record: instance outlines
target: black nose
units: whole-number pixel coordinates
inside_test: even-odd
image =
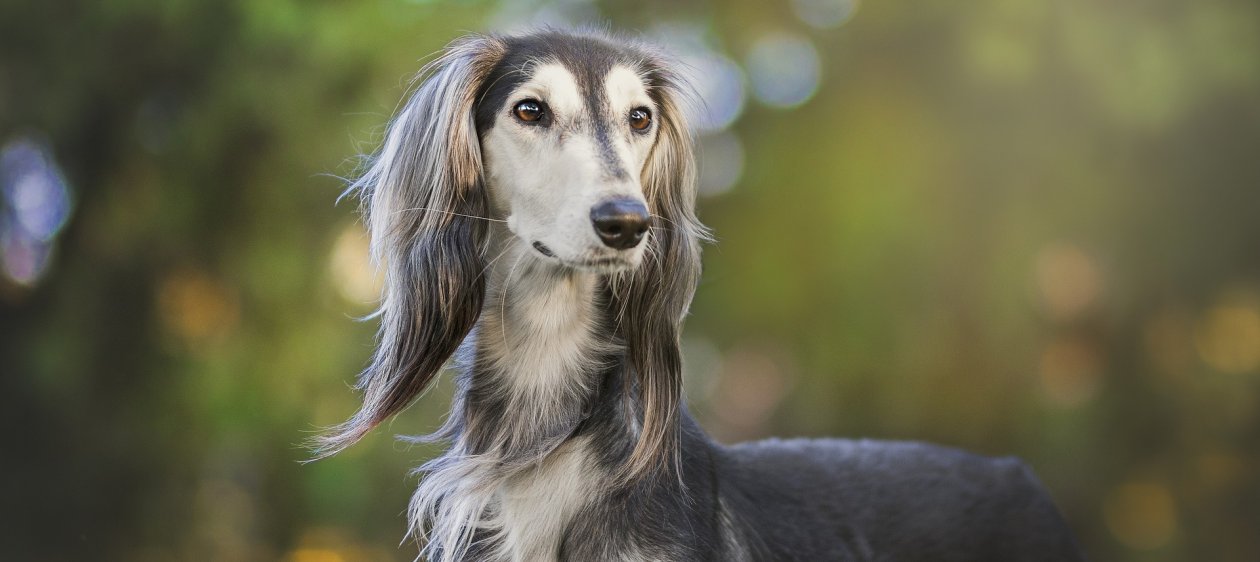
[[[628,199],[612,199],[599,203],[592,208],[590,216],[597,234],[606,246],[620,250],[632,248],[639,244],[648,229],[650,222],[650,216],[645,205],[637,200]]]

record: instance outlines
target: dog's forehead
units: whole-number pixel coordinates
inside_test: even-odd
[[[646,83],[641,75],[627,66],[615,65],[606,76],[603,85],[606,97],[611,107],[622,109],[645,102],[647,93]]]
[[[545,96],[557,111],[591,109],[596,111],[607,106],[617,107],[645,94],[648,88],[638,72],[644,57],[630,49],[598,38],[548,33],[505,39],[505,53],[486,78],[477,109],[477,127],[483,132],[493,126],[496,113],[509,101],[508,97],[525,88],[539,88],[538,95]]]

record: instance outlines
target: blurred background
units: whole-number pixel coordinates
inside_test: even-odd
[[[688,390],[694,411],[717,438],[727,442],[773,435],[832,435],[929,440],[995,455],[1020,455],[1035,467],[1094,560],[1256,560],[1260,553],[1260,4],[1227,0],[978,0],[971,2],[780,1],[208,1],[7,2],[0,5],[0,408],[7,441],[0,456],[3,558],[17,560],[411,560],[401,515],[416,480],[406,474],[435,451],[398,445],[391,435],[430,432],[448,408],[446,383],[400,418],[337,458],[305,466],[299,443],[316,428],[344,420],[358,404],[348,385],[370,355],[375,325],[354,320],[372,309],[377,289],[353,202],[334,203],[359,154],[373,150],[411,75],[442,45],[465,31],[522,29],[531,25],[598,22],[661,42],[685,62],[708,106],[696,112],[702,159],[700,215],[717,232],[685,336]]]

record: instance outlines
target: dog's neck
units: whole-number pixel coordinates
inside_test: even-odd
[[[442,435],[452,441],[452,449],[421,469],[428,473],[412,501],[413,516],[429,527],[430,538],[449,548],[475,536],[479,547],[498,551],[486,558],[531,559],[555,549],[568,522],[608,480],[612,468],[632,449],[638,426],[635,408],[620,396],[620,346],[612,339],[602,280],[598,274],[563,268],[543,259],[505,233],[497,233],[487,268],[486,298],[477,327],[465,345],[453,410]],[[431,560],[444,558],[429,551]]]
[[[462,390],[465,445],[474,453],[495,453],[507,459],[527,461],[531,455],[545,454],[569,436],[587,413],[614,356],[619,352],[609,334],[599,275],[565,268],[542,259],[534,250],[510,239],[502,244],[488,270],[487,298],[471,345],[466,384]]]

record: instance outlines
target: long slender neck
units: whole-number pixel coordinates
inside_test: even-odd
[[[601,394],[609,392],[608,379],[618,374],[621,350],[611,337],[601,281],[597,274],[558,267],[537,257],[531,249],[510,240],[510,235],[502,232],[500,250],[491,253],[487,299],[471,346],[468,367],[458,400],[464,431],[457,442],[470,454],[491,454],[508,463],[537,461],[573,435],[579,424],[587,418]]]

